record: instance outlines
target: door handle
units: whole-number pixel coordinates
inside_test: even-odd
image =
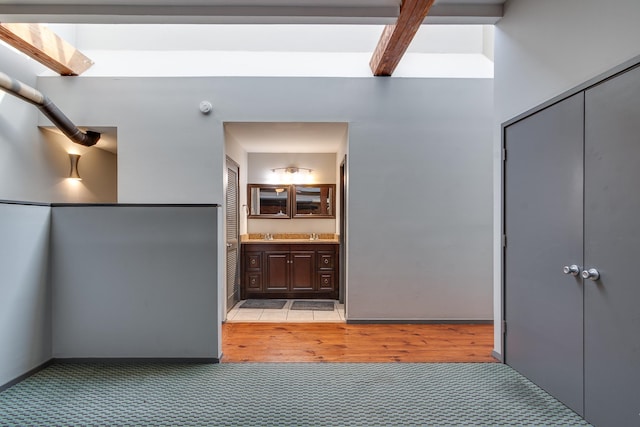
[[[568,275],[577,276],[580,274],[580,269],[577,265],[573,264],[573,265],[563,267],[563,273]]]
[[[600,277],[600,274],[598,270],[594,268],[590,268],[590,269],[582,271],[582,278],[585,279],[589,279],[593,281],[597,281]]]
[[[232,244],[230,243],[226,243],[226,247],[228,248],[232,247]]]

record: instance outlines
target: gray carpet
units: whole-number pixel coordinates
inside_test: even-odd
[[[294,363],[290,364],[222,364],[218,365],[170,364],[55,364],[0,394],[0,426],[293,426],[464,426],[468,427],[511,426],[561,427],[588,426],[582,419],[506,365],[485,363],[471,364],[359,364]]]
[[[263,299],[250,299],[243,302],[239,307],[240,308],[268,309],[282,309],[285,305],[287,301],[285,300]]]
[[[290,310],[305,310],[328,311],[332,311],[335,309],[335,305],[334,301],[324,301],[302,300],[297,300],[292,303]]]

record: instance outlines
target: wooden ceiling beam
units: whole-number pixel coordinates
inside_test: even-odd
[[[403,0],[397,22],[386,26],[370,61],[370,66],[374,76],[391,76],[424,20],[432,6],[435,0]]]
[[[93,61],[87,57],[44,25],[32,23],[0,23],[0,39],[8,44],[61,75],[80,75],[93,65]]]

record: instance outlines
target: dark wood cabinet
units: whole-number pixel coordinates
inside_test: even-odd
[[[285,243],[249,243],[242,245],[242,275],[241,298],[319,298],[336,299],[338,295],[338,288],[336,282],[338,267],[338,244],[328,243],[289,244]]]

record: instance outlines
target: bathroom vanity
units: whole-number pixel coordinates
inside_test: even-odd
[[[241,298],[301,298],[338,299],[339,256],[339,246],[337,241],[333,239],[321,239],[317,240],[301,239],[280,239],[270,240],[257,239],[242,241],[241,282]]]

